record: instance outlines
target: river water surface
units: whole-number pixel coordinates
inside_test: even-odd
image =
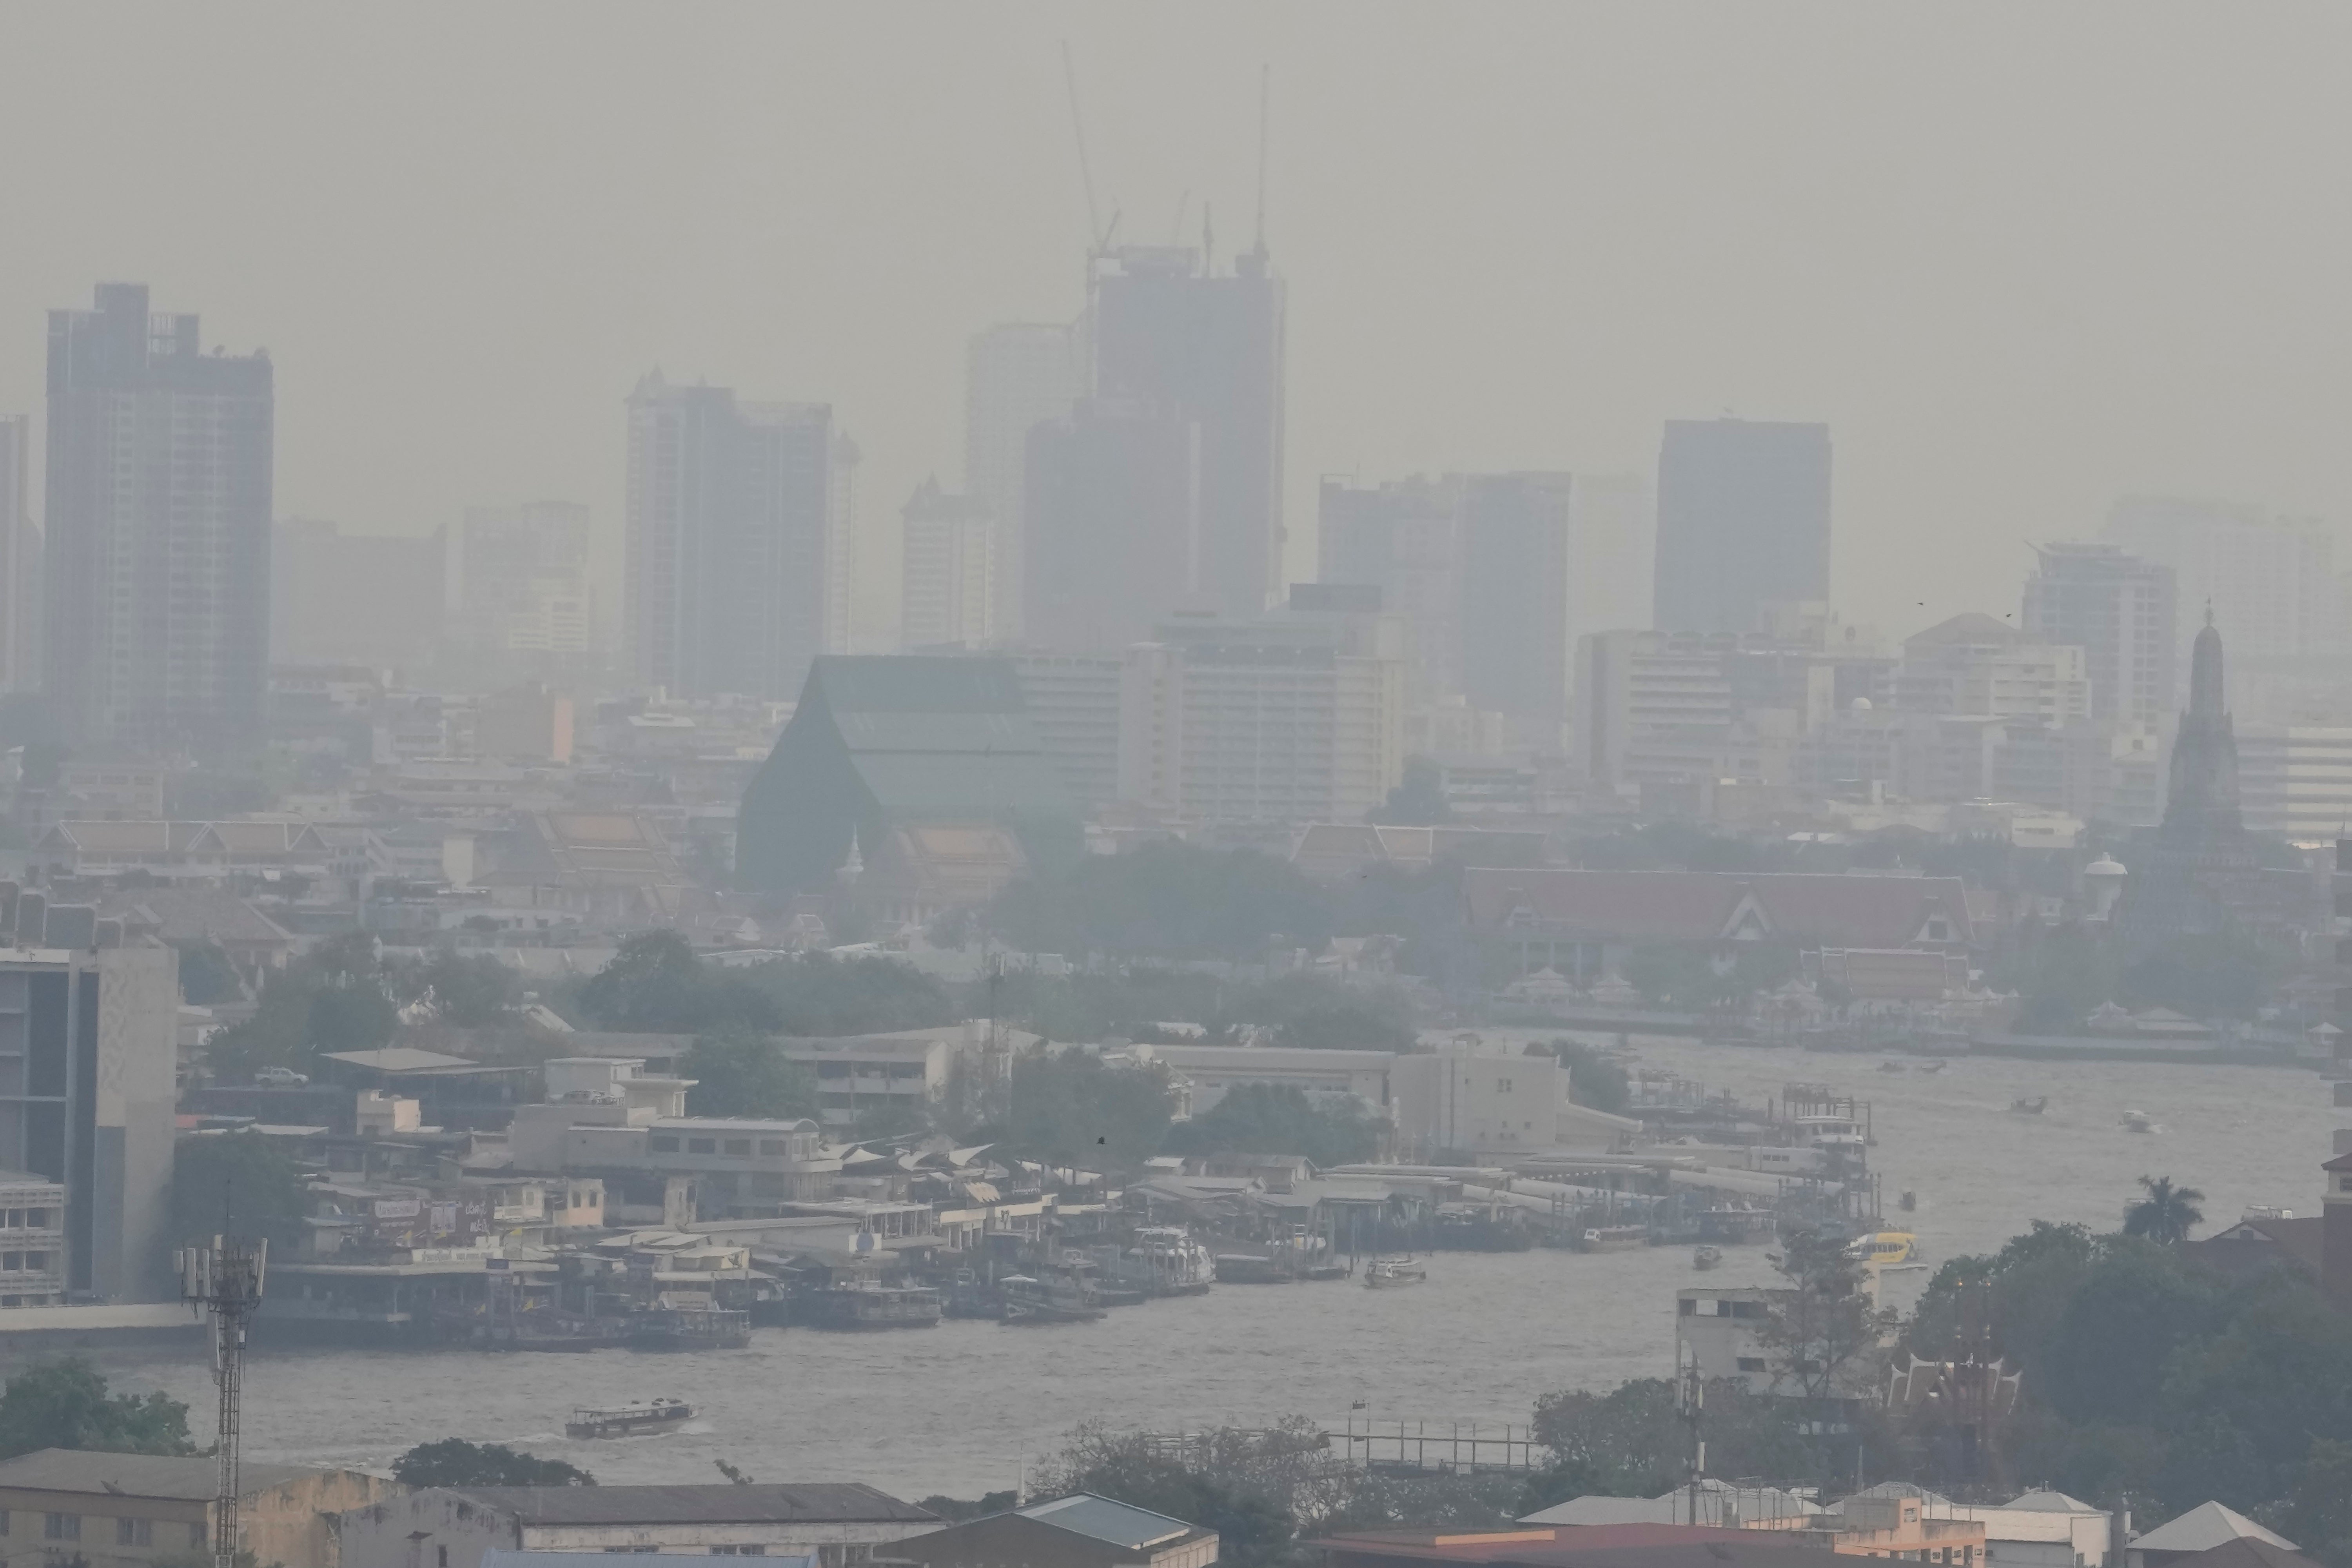
[[[291,1351],[255,1352],[247,1373],[246,1451],[253,1459],[383,1468],[410,1445],[453,1436],[515,1444],[591,1468],[606,1483],[715,1481],[721,1458],[764,1480],[863,1480],[904,1497],[1003,1489],[1083,1418],[1166,1431],[1306,1414],[1337,1427],[1348,1418],[1468,1425],[1525,1424],[1538,1394],[1670,1372],[1675,1289],[1766,1282],[1762,1248],[1728,1248],[1724,1268],[1699,1277],[1684,1247],[1612,1253],[1436,1254],[1425,1287],[1372,1293],[1354,1282],[1247,1288],[1118,1310],[1099,1323],[1039,1330],[951,1321],[932,1331],[860,1334],[758,1329],[750,1351],[698,1355]],[[2203,1189],[2210,1220],[2224,1223],[2256,1203],[2314,1213],[2334,1126],[2352,1121],[2312,1074],[2292,1069],[1957,1059],[1939,1074],[1879,1072],[1879,1059],[1647,1041],[1641,1059],[1759,1103],[1791,1080],[1823,1082],[1871,1102],[1885,1193],[1918,1192],[1913,1224],[1929,1262],[1993,1248],[2036,1216],[2113,1228],[2142,1173]],[[666,1395],[692,1400],[702,1414],[687,1430],[659,1437],[574,1444],[561,1433],[569,1408]],[[194,1351],[126,1348],[98,1357],[120,1389],[162,1389],[192,1404],[192,1426],[208,1428],[214,1405],[207,1362]],[[2135,1136],[2120,1125],[2125,1108],[2145,1110],[2163,1131]],[[2047,1095],[2042,1117],[2011,1113],[2011,1100]]]

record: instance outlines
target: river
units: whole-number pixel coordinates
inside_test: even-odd
[[[1724,1268],[1698,1277],[1679,1247],[1611,1254],[1435,1255],[1425,1287],[1372,1293],[1352,1283],[1244,1288],[1118,1310],[1097,1324],[1034,1330],[951,1321],[935,1330],[867,1335],[760,1329],[748,1352],[674,1357],[614,1350],[583,1356],[394,1352],[258,1351],[247,1363],[246,1452],[253,1459],[383,1468],[408,1446],[446,1436],[509,1443],[590,1468],[604,1482],[714,1482],[722,1458],[764,1480],[864,1480],[903,1497],[1003,1489],[1083,1418],[1166,1431],[1306,1414],[1338,1427],[1360,1401],[1357,1420],[1525,1424],[1537,1394],[1669,1372],[1676,1288],[1766,1282],[1761,1248],[1729,1248]],[[1881,1073],[1878,1059],[1648,1041],[1641,1060],[1760,1102],[1790,1080],[1822,1081],[1871,1102],[1885,1193],[1918,1192],[1914,1224],[1930,1262],[1993,1248],[2036,1216],[2113,1228],[2142,1173],[2202,1189],[2216,1224],[2256,1204],[2315,1212],[2333,1127],[2352,1121],[2308,1071],[2257,1068],[1956,1059],[1942,1073]],[[561,1434],[570,1406],[664,1395],[690,1399],[702,1414],[687,1430],[662,1437],[574,1444]],[[162,1389],[191,1403],[194,1426],[210,1425],[209,1366],[193,1352],[126,1348],[99,1356],[119,1389]],[[2136,1136],[2120,1125],[2125,1108],[2145,1110],[2162,1131]],[[2011,1113],[2011,1100],[2047,1095],[2044,1116]]]

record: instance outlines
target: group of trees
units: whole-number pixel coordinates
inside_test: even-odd
[[[372,932],[352,932],[329,939],[266,978],[252,1018],[215,1034],[207,1044],[207,1060],[215,1078],[242,1081],[262,1068],[276,1066],[309,1072],[316,1054],[379,1048],[392,1041],[404,1005],[426,1002],[436,1022],[455,1027],[479,1028],[507,1021],[520,1000],[520,982],[516,973],[488,955],[468,955],[445,948],[417,962],[386,963]],[[200,947],[183,958],[184,974],[198,975],[198,987],[224,1001],[234,974],[223,979]]]
[[[189,1436],[188,1405],[160,1393],[139,1395],[111,1394],[107,1378],[84,1358],[69,1356],[37,1362],[9,1378],[0,1394],[0,1459],[50,1447],[157,1455],[188,1455],[196,1451]]]

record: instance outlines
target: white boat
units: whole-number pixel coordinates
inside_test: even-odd
[[[660,1398],[650,1402],[607,1408],[577,1407],[564,1427],[568,1437],[584,1439],[661,1434],[675,1430],[695,1416],[697,1407],[680,1399]]]
[[[1368,1289],[1395,1288],[1425,1282],[1427,1276],[1425,1269],[1408,1255],[1390,1258],[1376,1258],[1367,1264],[1365,1270],[1365,1283]]]
[[[2152,1133],[2157,1131],[2156,1125],[2147,1114],[2138,1110],[2127,1109],[2122,1112],[2121,1121],[2126,1131],[2135,1133]]]
[[[1919,1261],[1919,1251],[1915,1234],[1903,1231],[1882,1231],[1864,1235],[1851,1244],[1847,1249],[1848,1257],[1867,1265],[1886,1266],[1911,1264]]]

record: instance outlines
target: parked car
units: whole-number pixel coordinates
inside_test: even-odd
[[[306,1087],[310,1080],[306,1075],[283,1067],[272,1066],[256,1071],[254,1081],[257,1085],[268,1087]]]

